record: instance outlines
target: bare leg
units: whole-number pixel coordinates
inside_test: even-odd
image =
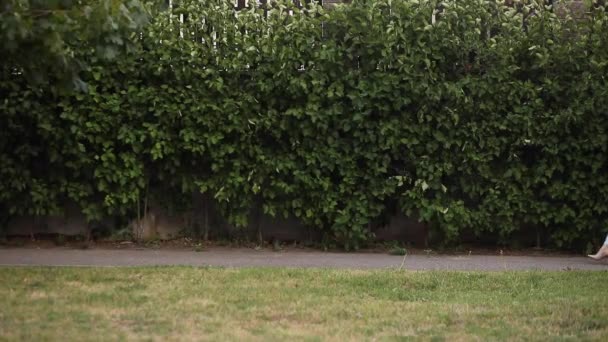
[[[603,258],[608,256],[608,237],[607,235],[606,240],[603,245],[596,254],[588,255],[590,257],[596,260],[599,260]]]

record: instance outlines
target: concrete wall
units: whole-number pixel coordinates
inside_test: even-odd
[[[204,202],[195,197],[193,211],[186,214],[173,214],[157,206],[151,205],[147,215],[140,221],[134,220],[129,225],[134,237],[144,240],[151,240],[156,239],[167,240],[189,234],[201,235],[205,219]],[[75,206],[70,206],[63,216],[19,217],[13,219],[8,223],[7,236],[21,236],[59,234],[68,236],[88,235],[88,226],[85,218]],[[301,242],[312,241],[321,241],[322,233],[317,229],[306,226],[295,217],[273,217],[263,214],[258,217],[264,240],[295,241]],[[378,241],[398,241],[407,242],[417,245],[424,245],[427,233],[426,225],[401,214],[397,214],[390,217],[386,225],[374,228],[373,231]],[[253,214],[250,220],[251,224],[247,227],[241,228],[234,227],[225,220],[214,207],[213,203],[209,205],[209,238],[214,239],[246,239],[252,241],[257,240],[257,226]],[[118,230],[124,227],[113,227],[113,220],[109,219],[97,226],[104,226],[107,231]]]
[[[53,216],[49,215],[45,216],[37,217],[30,216],[26,217],[18,217],[13,219],[8,222],[6,234],[10,235],[54,234],[73,236],[76,235],[86,235],[88,230],[87,222],[85,218],[76,206],[70,205],[65,210],[65,214],[61,216]]]
[[[424,246],[427,242],[427,238],[429,229],[427,224],[420,222],[416,219],[407,217],[401,213],[397,213],[389,218],[389,224],[377,228],[373,230],[377,241],[396,241],[407,242],[417,246]]]

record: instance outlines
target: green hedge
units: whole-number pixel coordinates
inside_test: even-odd
[[[114,215],[132,216],[146,196],[183,208],[195,191],[216,199],[223,214],[235,225],[246,225],[249,211],[258,208],[271,215],[293,215],[351,249],[370,239],[372,229],[396,205],[406,214],[428,223],[447,241],[457,241],[462,232],[489,234],[499,241],[525,229],[543,229],[555,245],[585,247],[585,242],[601,238],[608,221],[608,159],[608,19],[602,7],[592,9],[584,19],[572,20],[564,6],[545,7],[541,1],[509,7],[493,1],[473,0],[422,1],[404,0],[359,1],[327,11],[315,4],[299,9],[287,0],[266,8],[252,7],[235,12],[232,2],[186,0],[172,13],[160,10],[143,33],[130,36],[137,49],[111,62],[100,60],[85,42],[73,47],[89,65],[81,77],[88,85],[87,92],[66,94],[47,87],[29,85],[11,65],[3,65],[0,86],[0,206],[4,217],[27,214],[41,215],[59,212],[66,201],[76,201],[91,221]]]

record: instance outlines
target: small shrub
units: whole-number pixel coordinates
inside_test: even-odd
[[[280,241],[277,239],[273,239],[272,245],[273,249],[273,251],[281,251],[282,249]]]
[[[147,248],[151,248],[156,249],[154,248],[159,248],[161,244],[161,241],[157,239],[152,239],[154,240],[149,240],[144,243],[144,246]]]
[[[128,227],[125,228],[113,231],[109,238],[110,241],[118,241],[116,242],[125,241],[132,241],[133,239],[133,234],[132,230]]]
[[[66,243],[66,237],[63,235],[61,234],[59,234],[55,236],[54,240],[54,244],[57,246],[64,246]]]

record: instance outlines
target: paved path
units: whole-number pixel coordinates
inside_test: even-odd
[[[289,250],[285,252],[257,251],[250,249],[211,249],[200,252],[162,249],[158,250],[146,250],[127,249],[123,250],[103,249],[80,250],[56,248],[48,249],[10,248],[0,250],[0,265],[55,266],[139,266],[172,265],[243,267],[308,267],[366,269],[399,268],[404,257],[384,254],[362,253],[331,253],[316,251]],[[571,270],[569,269],[608,271],[608,261],[595,261],[585,257],[523,256],[489,256],[485,255],[457,256],[440,255],[440,256],[410,255],[405,258],[404,269],[415,270],[482,270],[486,271],[513,270]]]

